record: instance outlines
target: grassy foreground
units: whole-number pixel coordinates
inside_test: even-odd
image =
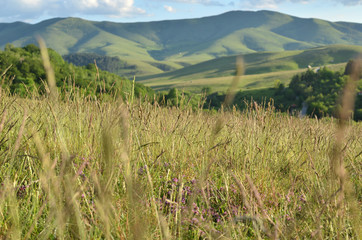
[[[56,98],[37,97],[25,99],[9,96],[1,90],[0,107],[0,238],[25,239],[252,239],[357,239],[362,235],[360,230],[362,190],[361,182],[362,154],[362,123],[348,122],[342,133],[333,119],[301,119],[275,112],[272,106],[263,106],[252,105],[243,113],[236,111],[211,113],[186,107],[178,108],[167,108],[145,102],[124,102],[117,100],[101,102],[81,97],[69,98],[59,102]]]

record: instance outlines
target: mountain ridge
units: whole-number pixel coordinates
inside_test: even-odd
[[[79,18],[58,18],[48,19],[35,24],[31,24],[19,22],[9,23],[0,23],[0,47],[4,48],[8,42],[16,46],[22,46],[36,42],[35,36],[41,36],[46,41],[48,47],[52,48],[61,54],[65,54],[81,52],[86,53],[93,53],[110,56],[116,56],[130,63],[138,66],[138,75],[163,73],[162,69],[155,67],[160,64],[165,64],[173,68],[181,68],[185,65],[193,64],[226,56],[264,51],[300,50],[332,44],[362,45],[362,24],[347,22],[331,22],[314,18],[300,18],[277,12],[262,10],[260,11],[232,11],[213,16],[186,19],[128,23],[121,23],[106,21],[91,21]]]

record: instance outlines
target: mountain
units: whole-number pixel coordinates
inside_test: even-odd
[[[323,66],[327,66],[338,69],[343,68],[349,60],[358,57],[362,50],[362,46],[342,45],[330,45],[303,50],[298,50],[275,52],[264,52],[250,53],[241,55],[244,62],[244,75],[239,87],[245,89],[254,89],[259,88],[272,87],[275,80],[280,80],[285,84],[289,83],[292,76],[301,71],[305,71],[309,66],[316,68]],[[233,55],[206,61],[176,70],[154,75],[142,76],[138,77],[138,81],[157,90],[166,90],[170,88],[181,88],[190,91],[200,91],[203,87],[207,86],[211,87],[215,90],[224,90],[229,87],[235,73],[236,65],[235,67],[236,60],[239,55]]]
[[[155,78],[160,78],[179,79],[183,78],[187,79],[210,78],[234,75],[236,67],[235,66],[236,60],[238,56],[242,56],[245,66],[245,75],[260,74],[280,71],[295,70],[312,66],[317,67],[329,64],[345,63],[352,59],[356,58],[362,51],[362,46],[342,45],[329,45],[327,46],[319,47],[303,50],[299,50],[275,52],[261,52],[229,56],[206,61],[176,70],[167,72],[160,74],[150,75],[139,78],[143,80]]]
[[[333,44],[362,45],[362,24],[341,22],[330,22],[318,19],[309,19],[299,18],[271,11],[232,11],[220,15],[194,19],[174,20],[151,22],[127,23],[103,22],[89,21],[77,18],[59,18],[51,19],[35,24],[29,24],[20,22],[0,24],[0,45],[3,49],[8,42],[16,46],[22,46],[36,42],[35,36],[39,35],[45,39],[48,47],[52,48],[61,54],[65,54],[81,52],[94,53],[110,56],[117,56],[131,65],[137,65],[137,75],[162,73],[164,68],[175,69],[204,61],[226,56],[264,51],[299,50]]]

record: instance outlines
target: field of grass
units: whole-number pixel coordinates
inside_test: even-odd
[[[348,120],[299,118],[288,114],[279,112],[269,103],[262,106],[252,102],[243,113],[234,109],[214,111],[203,109],[201,101],[198,108],[186,104],[186,100],[177,107],[160,106],[154,99],[152,103],[144,99],[134,99],[134,89],[125,99],[108,97],[103,100],[85,96],[75,89],[58,92],[43,42],[40,41],[48,82],[45,95],[37,95],[35,91],[27,99],[10,95],[6,89],[0,89],[0,239],[311,239],[359,239],[362,233],[360,225],[362,193],[361,165],[362,157],[362,123]],[[342,109],[347,119],[348,107]]]
[[[245,113],[236,111],[211,113],[201,109],[193,110],[186,106],[178,108],[163,107],[143,101],[122,101],[117,99],[101,102],[82,97],[64,97],[62,101],[52,98],[37,96],[27,99],[10,96],[1,90],[0,115],[0,238],[7,239],[225,239],[357,239],[362,234],[360,229],[362,190],[361,173],[362,123],[348,122],[341,138],[335,119],[301,119],[276,112],[272,106],[251,105]],[[335,172],[333,161],[337,155],[342,163]]]
[[[148,80],[144,80],[138,81],[145,85],[150,87],[156,91],[165,91],[171,88],[176,88],[187,91],[194,92],[200,92],[205,86],[210,87],[212,91],[217,91],[226,92],[233,80],[235,76],[226,76],[222,77],[218,77],[204,78],[206,77],[195,78],[191,80],[186,77],[172,79],[164,78],[157,78]],[[279,80],[286,85],[288,85],[294,75],[306,71],[306,69],[299,69],[297,70],[291,70],[258,74],[243,75],[237,87],[237,90],[264,89],[274,87],[274,81]],[[345,68],[346,62],[341,64],[337,64],[327,65],[328,68],[335,70],[341,70]]]

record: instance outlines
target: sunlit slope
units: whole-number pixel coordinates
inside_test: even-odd
[[[272,80],[279,79],[286,83],[289,81],[291,76],[300,70],[304,71],[308,66],[317,67],[327,65],[343,64],[359,55],[362,51],[362,46],[338,45],[327,46],[304,50],[273,52],[260,52],[242,55],[245,65],[245,72],[247,81],[243,87],[253,88],[268,87],[273,85]],[[214,86],[217,88],[229,84],[235,72],[235,68],[236,56],[230,56],[228,57],[223,57],[197,64],[170,72],[154,75],[139,77],[139,81],[158,90],[164,90],[173,87],[182,87],[192,91],[194,87],[198,89],[204,86]]]

